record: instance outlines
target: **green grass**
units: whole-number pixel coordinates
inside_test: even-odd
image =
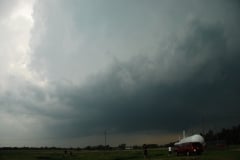
[[[19,159],[26,160],[143,160],[143,152],[140,150],[117,151],[71,151],[72,155],[68,154],[64,154],[64,150],[0,150],[0,160],[21,160]],[[198,156],[177,156],[174,154],[169,156],[166,149],[153,150],[149,150],[149,159],[154,160],[240,160],[240,147],[229,147],[228,149],[222,150],[206,150],[202,155]]]

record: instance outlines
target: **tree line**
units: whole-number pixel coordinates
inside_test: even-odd
[[[203,135],[205,139],[205,140],[207,143],[216,142],[216,143],[219,142],[223,142],[228,145],[231,145],[240,144],[240,124],[236,126],[232,126],[234,127],[228,129],[224,128],[223,127],[221,131],[215,133],[213,130],[209,130],[206,134]]]

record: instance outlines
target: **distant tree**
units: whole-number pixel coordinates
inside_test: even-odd
[[[158,148],[160,146],[157,144],[148,144],[147,147],[150,148]]]
[[[212,130],[209,130],[204,137],[205,137],[205,141],[211,141],[216,140],[214,134]]]
[[[126,149],[126,144],[121,144],[117,147],[122,150]]]
[[[142,149],[142,146],[135,145],[134,144],[133,149]]]
[[[211,130],[208,131],[204,136],[206,142],[217,141],[225,141],[228,145],[235,144],[240,144],[240,125],[236,126],[231,127],[233,128],[228,129],[224,128],[219,132],[215,133]]]

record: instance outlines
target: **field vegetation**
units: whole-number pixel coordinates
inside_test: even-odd
[[[92,151],[72,149],[71,150],[57,149],[2,149],[0,152],[0,160],[58,160],[144,160],[143,154],[143,150],[122,150]],[[169,155],[166,148],[156,149],[152,149],[148,150],[149,155],[148,159],[151,160],[240,160],[240,146],[230,146],[224,149],[216,149],[206,150],[202,155],[198,156],[176,156],[175,154]]]

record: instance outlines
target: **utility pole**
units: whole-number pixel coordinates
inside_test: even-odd
[[[205,123],[205,120],[203,115],[202,118],[202,127],[201,125],[202,129],[202,134],[205,135],[205,125],[204,127]]]
[[[186,137],[185,130],[183,130],[183,138],[185,138]]]
[[[107,131],[105,129],[104,133],[104,137],[105,147],[106,149],[107,141]]]

